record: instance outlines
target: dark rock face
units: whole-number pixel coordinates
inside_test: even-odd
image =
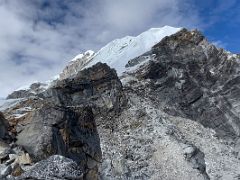
[[[9,139],[8,130],[9,125],[7,121],[4,117],[2,113],[0,111],[0,139],[4,140]]]
[[[88,158],[92,158],[92,161],[95,160],[97,164],[101,159],[101,152],[99,138],[97,132],[95,123],[91,108],[87,107],[72,109],[68,108],[45,105],[44,107],[32,113],[30,117],[30,123],[18,134],[17,139],[17,144],[23,146],[32,157],[37,161],[44,159],[52,155],[57,154],[72,158],[77,162],[85,164],[88,160]]]
[[[91,106],[93,111],[94,117],[103,117],[101,122],[96,123],[102,123],[110,127],[116,122],[109,120],[121,112],[122,108],[126,101],[122,89],[122,85],[115,71],[105,64],[98,63],[92,67],[79,72],[75,77],[70,78],[59,81],[57,81],[53,87],[41,94],[44,98],[53,103],[58,105],[62,105],[70,107],[81,106]]]
[[[115,71],[105,64],[99,63],[92,67],[80,72],[75,76],[68,79],[55,81],[53,86],[44,91],[39,91],[30,95],[28,94],[12,94],[8,98],[24,98],[5,112],[9,119],[11,132],[15,135],[16,142],[16,146],[21,147],[29,154],[33,163],[39,162],[32,170],[24,173],[23,178],[50,178],[57,179],[61,177],[71,179],[98,179],[98,167],[102,159],[102,154],[95,119],[101,116],[103,120],[107,122],[111,125],[114,121],[108,121],[112,117],[118,114],[121,110],[124,99],[122,89],[122,85]],[[60,170],[60,165],[62,168],[62,163],[67,164],[65,159],[60,158],[53,155],[59,155],[72,160],[69,165],[74,161],[76,164],[71,168],[79,167],[82,174],[70,176],[71,170],[64,167]],[[29,92],[37,91],[41,86],[41,84],[33,84],[30,88]],[[50,172],[51,168],[59,171]],[[17,116],[12,116],[12,114],[17,114]],[[1,131],[1,135],[6,131]],[[64,174],[67,176],[62,176]]]
[[[161,102],[166,104],[165,111],[173,115],[175,115],[190,118],[199,122],[205,126],[215,129],[222,136],[226,135],[235,137],[240,135],[240,86],[240,61],[238,56],[232,56],[222,49],[218,49],[213,45],[209,44],[201,33],[197,31],[188,31],[184,28],[183,30],[169,37],[164,38],[160,43],[156,44],[148,54],[154,54],[156,57],[145,66],[139,69],[135,76],[139,79],[151,80],[148,86],[150,90],[149,96],[156,101]]]

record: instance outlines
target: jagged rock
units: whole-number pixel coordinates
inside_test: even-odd
[[[91,61],[95,54],[93,51],[89,50],[84,53],[85,54],[80,54],[77,56],[72,60],[70,62],[63,70],[60,74],[59,77],[60,80],[66,79],[70,77],[75,75],[78,72],[87,64]]]
[[[165,38],[153,47],[152,50],[130,61],[126,66],[134,70],[125,73],[121,78],[125,95],[129,101],[120,116],[115,118],[118,123],[111,132],[101,124],[98,128],[102,145],[103,159],[101,174],[101,179],[205,179],[233,179],[237,176],[240,169],[238,165],[239,161],[231,149],[235,149],[234,145],[239,135],[239,97],[239,56],[231,54],[210,44],[200,32],[183,30],[173,35]]]
[[[122,89],[122,85],[119,79],[115,70],[110,68],[107,64],[99,63],[89,68],[79,72],[74,76],[70,78],[55,82],[53,86],[42,94],[42,96],[53,103],[58,105],[62,105],[71,107],[86,106],[91,106],[93,111],[94,116],[97,120],[97,117],[102,117],[95,123],[99,124],[103,124],[107,127],[111,129],[114,123],[114,116],[118,115],[121,111],[123,106],[126,102],[126,100]]]
[[[151,61],[137,71],[134,75],[138,80],[150,80],[147,86],[149,90],[148,95],[154,100],[166,104],[165,112],[175,115],[190,118],[199,122],[205,126],[216,130],[220,136],[231,136],[235,137],[240,135],[240,108],[239,104],[240,98],[240,91],[239,87],[240,81],[240,58],[232,55],[222,49],[218,49],[207,41],[201,33],[197,31],[188,31],[185,28],[172,36],[166,37],[152,48],[147,54],[154,54],[155,56]]]
[[[84,171],[84,177],[87,179],[97,179],[98,173],[98,167],[101,160],[101,151],[99,139],[95,123],[95,116],[108,117],[113,116],[120,112],[121,107],[124,100],[121,83],[115,71],[105,64],[99,63],[91,68],[87,69],[68,79],[55,81],[53,86],[47,90],[26,98],[20,101],[5,111],[11,123],[12,132],[16,135],[16,143],[18,147],[23,147],[30,156],[25,163],[21,159],[22,153],[9,156],[11,163],[26,164],[31,164],[31,158],[35,163],[52,155],[57,154],[65,156],[70,158],[77,162]],[[13,118],[11,113],[17,114],[23,114]],[[105,122],[111,124],[106,118]],[[13,163],[11,159],[15,160]]]
[[[26,98],[31,96],[35,96],[35,95],[44,91],[45,91],[48,86],[48,84],[38,82],[36,83],[31,84],[28,88],[22,89],[17,90],[7,96],[7,99],[13,99]]]
[[[34,167],[30,170],[22,174],[22,175],[19,179],[50,179],[54,180],[69,179],[73,179],[79,180],[83,179],[84,174],[84,170],[79,167],[77,163],[70,159],[62,156],[56,155],[52,156],[45,160],[43,160],[34,165]]]
[[[122,91],[122,85],[117,75],[115,70],[110,68],[107,64],[98,63],[92,67],[79,72],[75,76],[56,82],[54,86],[43,93],[44,97],[50,100],[54,103],[69,106],[77,106],[87,104],[100,108],[99,113],[105,113],[104,115],[108,114],[112,111],[119,111],[120,108],[124,100]],[[97,111],[97,109],[94,110]]]
[[[23,146],[33,159],[35,162],[46,158],[52,155],[57,154],[69,157],[77,162],[83,166],[87,168],[87,163],[88,159],[93,159],[96,167],[101,160],[101,153],[100,144],[91,108],[86,107],[73,109],[61,107],[57,107],[46,105],[42,108],[37,111],[33,112],[31,124],[27,125],[22,132],[18,134],[17,139],[17,144]]]

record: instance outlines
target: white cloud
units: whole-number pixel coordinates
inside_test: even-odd
[[[227,43],[225,43],[219,40],[211,42],[217,47],[220,48],[226,48],[227,47]]]
[[[127,35],[136,35],[145,30],[151,27],[159,27],[165,25],[191,27],[195,27],[199,25],[199,18],[197,12],[192,8],[188,7],[192,5],[186,0],[179,1],[175,0],[120,0],[116,1],[110,0],[98,0],[90,1],[84,0],[80,1],[64,0],[58,0],[52,1],[44,0],[40,1],[16,0],[0,0],[0,92],[0,97],[5,96],[18,87],[36,80],[41,81],[45,81],[61,71],[69,59],[84,50],[91,49],[96,50],[111,40],[117,38]]]

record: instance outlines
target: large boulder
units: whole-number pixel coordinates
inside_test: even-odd
[[[23,146],[33,159],[36,162],[47,158],[52,155],[58,154],[72,159],[80,165],[83,169],[87,169],[92,170],[97,172],[97,167],[101,160],[101,153],[100,142],[97,131],[92,111],[90,107],[75,108],[58,107],[46,105],[40,109],[33,112],[31,116],[29,116],[31,124],[29,124],[18,134],[16,143],[21,146]]]
[[[105,64],[99,63],[88,69],[82,71],[73,77],[67,79],[55,81],[52,87],[43,92],[36,94],[35,98],[27,105],[31,107],[31,111],[25,113],[23,117],[17,119],[14,124],[16,131],[16,144],[24,148],[35,163],[56,154],[72,159],[82,168],[85,179],[97,179],[98,173],[98,167],[102,159],[102,155],[100,145],[100,141],[97,130],[97,126],[95,121],[96,117],[101,117],[101,121],[111,126],[114,122],[109,120],[120,113],[122,105],[125,101],[122,89],[122,85],[115,71]]]
[[[54,85],[46,91],[39,95],[56,105],[72,107],[85,106],[91,106],[93,111],[94,117],[102,117],[102,121],[96,124],[102,123],[109,127],[113,126],[114,122],[113,118],[121,113],[123,107],[126,102],[126,99],[123,92],[122,84],[115,70],[110,68],[107,64],[98,63],[90,68],[86,69],[79,72],[74,76],[63,80],[56,81]]]

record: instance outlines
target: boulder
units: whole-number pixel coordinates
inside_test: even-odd
[[[79,163],[86,164],[88,158],[93,158],[96,162],[96,164],[101,161],[101,153],[100,142],[91,108],[89,107],[78,108],[74,109],[74,108],[57,107],[49,105],[45,105],[45,106],[38,110],[34,112],[31,117],[32,118],[31,123],[26,126],[23,131],[18,134],[17,139],[17,144],[24,147],[33,159],[36,162],[43,159],[47,158],[52,155],[57,154],[72,158]]]
[[[61,180],[66,179],[79,180],[83,179],[83,169],[80,168],[77,163],[70,159],[63,156],[58,155],[54,155],[45,160],[43,160],[34,165],[34,167],[28,171],[22,174],[19,179],[42,179]]]

